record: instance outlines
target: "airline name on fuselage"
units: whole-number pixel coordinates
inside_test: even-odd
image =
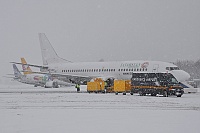
[[[34,78],[32,79],[39,81],[46,81],[50,80],[50,77],[46,75],[44,76],[34,76]]]
[[[149,66],[149,62],[143,62],[145,63],[140,64],[142,63],[121,63],[120,67],[134,68],[147,68]]]

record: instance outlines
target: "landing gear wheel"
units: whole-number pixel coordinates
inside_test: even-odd
[[[156,96],[158,94],[154,93],[151,93],[151,96]]]
[[[167,91],[164,91],[163,95],[164,97],[168,97],[168,95]]]
[[[142,91],[140,91],[138,92],[140,96],[144,96],[143,95]]]

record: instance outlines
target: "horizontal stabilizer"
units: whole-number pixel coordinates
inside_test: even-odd
[[[9,78],[16,79],[20,79],[18,77],[14,77],[13,75],[13,77],[9,76],[1,76],[4,78]]]
[[[39,65],[27,64],[25,65],[35,67],[39,68],[48,69],[48,67]],[[14,62],[10,62],[10,63],[15,64],[23,65],[23,63]]]

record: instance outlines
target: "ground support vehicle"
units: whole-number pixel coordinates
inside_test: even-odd
[[[183,95],[184,91],[183,92],[183,87],[181,86],[173,75],[169,73],[133,73],[131,80],[132,88],[130,93],[133,94],[133,93],[137,93],[141,96],[149,95],[154,96],[158,95],[162,95],[165,97],[167,97],[171,95],[176,95],[174,96],[180,97]]]
[[[129,93],[131,89],[131,80],[114,80],[113,82],[109,81],[104,81],[101,79],[95,79],[94,81],[90,82],[87,83],[87,92],[92,93],[92,92],[97,93],[116,93],[114,94],[118,95],[118,93],[123,93],[123,95],[126,95],[126,93]]]
[[[178,97],[181,97],[183,93],[183,88],[179,86],[172,86],[168,87],[162,86],[132,86],[132,88],[130,94],[133,95],[133,93],[137,93],[141,96],[151,95],[152,96],[156,96],[157,94],[160,95],[164,95],[162,96],[167,97],[173,95],[174,95]]]
[[[130,92],[131,88],[131,80],[114,80],[114,84],[113,91],[117,96],[119,92],[120,93],[123,93],[123,95],[126,95],[126,93]]]
[[[92,92],[97,93],[105,93],[105,84],[103,80],[99,78],[98,78],[94,79],[94,81],[88,82],[87,83],[87,92],[92,93]]]

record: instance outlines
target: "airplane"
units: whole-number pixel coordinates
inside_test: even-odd
[[[36,87],[39,86],[47,88],[47,87],[49,88],[53,87],[54,88],[58,88],[58,85],[55,80],[53,83],[52,77],[50,75],[46,74],[37,74],[33,73],[30,67],[31,66],[28,66],[26,61],[25,58],[21,58],[22,67],[24,75],[18,76],[20,79],[20,80],[22,83],[33,84],[35,88]],[[17,78],[17,75],[21,75],[18,73],[21,73],[20,72],[16,66],[13,66],[14,71],[17,71],[15,72],[19,74],[14,74],[16,75]],[[53,85],[50,85],[51,84]]]
[[[43,65],[39,65],[27,64],[28,66],[39,67],[41,72],[38,73],[48,74],[47,73],[54,76],[63,77],[68,80],[76,82],[77,81],[88,79],[90,80],[94,78],[101,78],[104,80],[113,79],[117,79],[130,80],[132,75],[132,73],[170,73],[180,82],[190,79],[190,75],[186,72],[182,70],[181,70],[175,65],[171,63],[159,61],[124,61],[102,62],[81,62],[75,63],[59,57],[46,36],[44,33],[39,33],[39,37],[41,50],[42,55]],[[20,64],[20,63],[15,62],[11,62],[11,63]]]
[[[18,81],[22,83],[34,85],[34,87],[40,86],[44,86],[45,82],[47,82],[51,79],[48,78],[51,78],[47,75],[39,74],[23,74],[25,75],[21,74],[21,73],[15,64],[13,64],[14,76],[14,78],[13,79]]]
[[[22,75],[15,64],[13,64],[14,73],[15,77],[15,79],[18,79],[18,81],[24,83],[28,84],[32,84],[36,87],[39,86],[47,88],[57,88],[60,86],[58,85],[70,86],[74,84],[71,84],[61,81],[60,80],[55,78],[48,74],[34,73],[31,69],[29,65],[28,67],[26,60],[23,58],[21,58],[21,63],[24,75]]]

